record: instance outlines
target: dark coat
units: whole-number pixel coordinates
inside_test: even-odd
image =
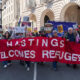
[[[68,40],[69,38],[69,41],[75,42],[75,37],[73,33],[71,34],[68,33],[66,37]]]

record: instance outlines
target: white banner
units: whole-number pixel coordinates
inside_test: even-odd
[[[15,33],[25,33],[25,27],[15,27],[14,29]]]

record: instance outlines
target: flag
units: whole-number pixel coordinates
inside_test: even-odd
[[[20,26],[21,20],[21,16],[18,23],[18,26]]]

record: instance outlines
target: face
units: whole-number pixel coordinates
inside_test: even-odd
[[[26,37],[30,37],[29,33],[26,33]]]
[[[7,38],[9,35],[9,33],[7,31],[5,35]]]
[[[24,34],[20,33],[20,37],[21,36]]]
[[[70,33],[68,34],[72,34],[73,32],[73,30],[71,28],[68,32]]]
[[[76,30],[74,28],[73,33],[76,33]]]
[[[44,34],[44,32],[41,33]]]
[[[58,36],[56,31],[53,35],[55,36],[53,37],[57,37]]]
[[[50,38],[53,36],[49,35],[47,36]]]

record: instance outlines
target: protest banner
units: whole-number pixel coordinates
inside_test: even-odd
[[[32,32],[32,27],[27,26],[27,30],[28,32]]]
[[[53,21],[49,21],[47,22],[53,24],[53,30],[58,30],[58,25],[61,25],[62,27],[63,32],[64,31],[68,31],[69,26],[70,27],[74,28],[78,28],[77,27],[78,24],[75,22],[57,22]],[[61,28],[60,27],[60,29],[61,29]]]
[[[50,62],[57,61],[62,63],[75,64],[80,64],[80,44],[73,42],[67,42],[65,39],[61,38],[52,38],[40,37],[37,37],[33,38],[25,38],[21,39],[7,40],[0,40],[0,61],[11,60],[22,60],[26,61],[39,62]]]
[[[34,29],[34,33],[37,33],[38,31],[36,26]]]
[[[57,26],[58,32],[58,33],[62,33],[63,31],[63,25],[59,25]]]
[[[51,23],[45,23],[44,31],[47,33],[51,33],[51,32],[53,28]]]
[[[31,28],[31,22],[22,22],[21,26],[27,26],[25,27],[30,26]]]
[[[77,28],[78,24],[75,22],[58,22],[52,21],[48,21],[48,23],[51,23],[53,28],[52,27],[52,31],[55,30],[58,32],[58,36],[61,37],[65,34],[63,33],[66,33],[67,32],[69,27],[73,27],[72,28],[77,30],[78,26]]]
[[[15,27],[14,30],[15,33],[25,33],[25,26],[23,27]]]

